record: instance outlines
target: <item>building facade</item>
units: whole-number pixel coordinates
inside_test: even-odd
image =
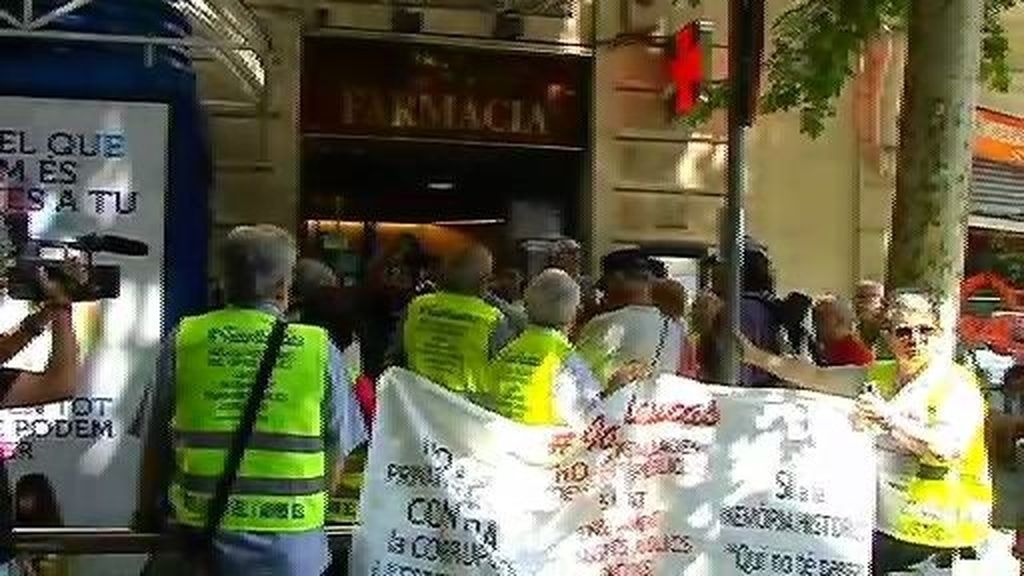
[[[213,73],[205,75],[217,167],[214,201],[214,238],[241,222],[271,221],[297,231],[307,243],[340,245],[340,253],[367,255],[367,238],[412,233],[427,238],[427,246],[440,251],[469,240],[482,240],[502,250],[522,240],[567,234],[585,241],[594,266],[602,254],[618,246],[639,245],[691,258],[716,248],[725,193],[725,113],[719,112],[704,126],[693,127],[673,117],[665,89],[670,83],[665,40],[686,23],[699,19],[713,24],[710,77],[727,75],[727,2],[706,0],[698,7],[668,0],[639,0],[483,3],[476,0],[432,0],[415,2],[255,0],[248,2],[271,39],[264,109],[256,111],[231,106],[235,84]],[[881,40],[864,53],[857,75],[837,101],[837,113],[817,140],[800,134],[797,114],[760,115],[750,137],[747,232],[770,250],[781,289],[849,294],[859,278],[883,279],[894,175],[902,57],[900,37]],[[983,92],[982,105],[999,114],[979,114],[980,131],[1005,144],[1016,138],[1014,119],[1024,115],[1018,74],[1008,96]],[[767,2],[769,23],[788,3],[779,0]],[[484,166],[472,174],[448,172],[459,163]],[[1007,16],[1011,31],[1024,30],[1024,20],[1015,12]],[[473,85],[454,78],[473,68]],[[979,179],[992,174],[991,165],[980,164]],[[389,197],[382,188],[402,188],[404,193]],[[414,181],[380,177],[411,173]],[[426,217],[430,206],[446,207]],[[396,75],[406,80],[387,85]]]

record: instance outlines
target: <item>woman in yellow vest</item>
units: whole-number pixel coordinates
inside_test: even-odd
[[[919,293],[905,292],[894,295],[886,309],[883,335],[896,360],[877,362],[867,367],[822,368],[795,358],[783,358],[757,348],[741,337],[746,361],[802,388],[857,398],[856,424],[874,433],[878,467],[877,509],[872,575],[901,573],[931,563],[945,565],[962,549],[978,546],[987,536],[992,496],[984,439],[985,400],[972,373],[939,353],[938,316],[928,299]]]
[[[628,382],[645,377],[650,372],[648,367],[631,363],[616,371],[607,390],[603,390],[586,361],[576,353],[568,337],[578,311],[581,297],[580,287],[572,277],[562,270],[551,268],[536,276],[525,291],[525,303],[529,324],[523,333],[502,349],[490,366],[485,407],[511,419],[528,425],[564,425],[582,427],[604,397]]]

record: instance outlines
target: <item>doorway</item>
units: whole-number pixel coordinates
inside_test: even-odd
[[[304,142],[302,212],[306,252],[329,261],[349,285],[358,281],[367,268],[370,259],[412,236],[431,257],[442,258],[474,242],[490,248],[502,265],[520,265],[519,241],[541,235],[575,235],[583,166],[579,151],[545,148],[322,137],[307,137]]]

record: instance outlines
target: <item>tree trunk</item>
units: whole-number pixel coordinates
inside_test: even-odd
[[[963,273],[969,203],[973,126],[978,87],[983,3],[979,0],[913,0],[908,21],[908,46],[901,116],[897,184],[887,270],[887,289],[919,289],[928,291],[938,300],[944,336],[944,351],[951,354],[955,340],[955,328],[959,306],[959,284]]]

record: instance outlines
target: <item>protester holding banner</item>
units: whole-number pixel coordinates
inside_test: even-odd
[[[416,297],[410,304],[400,325],[387,364],[404,367],[454,392],[479,401],[486,381],[489,362],[514,336],[508,320],[501,311],[484,300],[493,270],[493,257],[487,249],[480,246],[473,246],[458,253],[445,263],[441,291]]]
[[[327,495],[348,452],[366,440],[364,422],[351,387],[342,355],[322,328],[284,322],[296,256],[293,239],[280,228],[265,225],[240,227],[230,233],[220,252],[227,308],[183,320],[162,349],[143,464],[138,527],[145,530],[160,529],[164,514],[187,535],[209,528],[208,516],[217,530],[211,559],[221,574],[260,574],[276,576],[304,576],[322,573],[329,561],[328,544],[324,529]],[[181,573],[180,559],[159,557],[148,569],[151,574]],[[223,492],[223,480],[231,477],[225,462],[241,462],[228,493]],[[230,493],[230,503],[219,517],[207,509]],[[240,422],[255,422],[250,438],[239,435]],[[259,451],[259,458],[232,459],[248,450]],[[272,383],[262,399],[252,395],[271,379]]]
[[[653,298],[653,286],[655,279],[655,263],[637,249],[627,249],[611,253],[604,258],[602,282],[606,291],[606,299],[615,302],[618,308],[591,319],[580,333],[577,344],[581,354],[585,357],[601,383],[608,386],[617,369],[636,361],[649,366],[656,372],[674,374],[679,372],[685,331],[681,323],[662,313],[655,304]]]
[[[985,401],[972,373],[937,354],[938,315],[929,300],[921,294],[908,292],[895,295],[884,313],[883,333],[896,361],[876,362],[870,366],[822,368],[795,358],[783,358],[756,347],[740,335],[746,361],[803,388],[858,398],[855,422],[875,434],[879,474],[873,575],[891,574],[932,563],[942,566],[950,563],[958,551],[979,545],[988,537],[992,492],[984,438]]]
[[[579,285],[565,271],[550,268],[535,277],[524,293],[529,324],[525,331],[498,354],[491,367],[486,407],[507,418],[529,425],[568,425],[575,428],[583,427],[602,399],[602,387],[595,378],[588,365],[576,352],[567,335],[577,314],[581,297]],[[618,371],[613,377],[613,389],[646,376],[645,367],[632,364]]]
[[[525,291],[525,301],[529,324],[524,332],[499,353],[491,366],[485,406],[507,418],[529,425],[552,425],[566,423],[576,426],[582,425],[588,406],[599,399],[601,388],[585,363],[575,352],[566,332],[575,319],[580,300],[580,288],[566,272],[549,268],[534,278]]]

